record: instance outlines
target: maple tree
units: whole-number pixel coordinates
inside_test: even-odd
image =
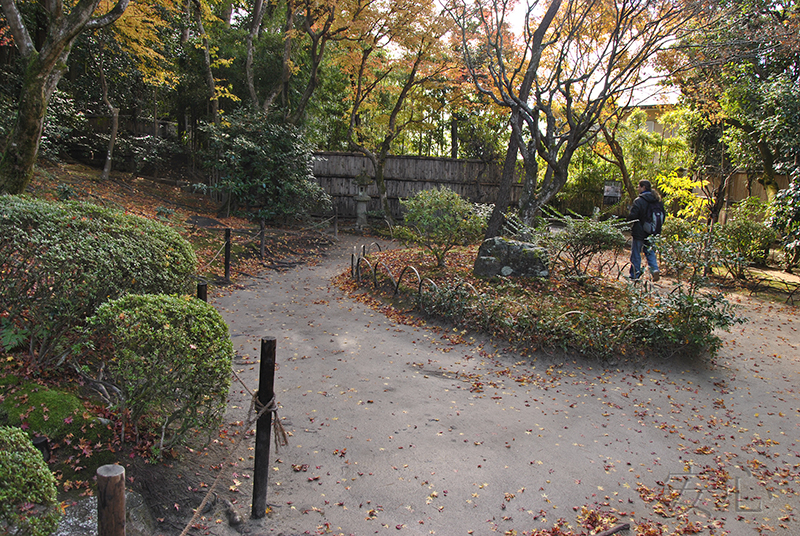
[[[498,235],[504,214],[509,205],[511,184],[518,151],[522,155],[525,171],[520,209],[520,217],[527,223],[566,185],[569,164],[576,150],[587,143],[596,133],[595,127],[632,91],[653,77],[645,72],[655,55],[680,33],[693,10],[662,0],[635,0],[579,2],[572,0],[533,1],[526,4],[523,34],[517,43],[509,29],[510,2],[498,0],[470,2],[455,0],[449,4],[449,11],[458,24],[462,39],[462,46],[476,89],[511,111],[511,132],[498,199],[486,236]],[[539,158],[544,162],[544,176],[539,178]]]
[[[0,192],[22,193],[31,181],[38,151],[47,106],[67,66],[67,62],[71,48],[76,39],[84,30],[104,27],[116,21],[125,12],[129,0],[119,0],[113,7],[101,6],[100,0],[79,0],[75,5],[66,5],[60,0],[50,0],[36,5],[38,9],[42,9],[47,21],[46,36],[41,45],[37,47],[19,4],[14,0],[3,0],[0,4],[17,48],[25,63],[25,74],[22,88],[17,104],[17,118],[0,164]]]
[[[394,0],[382,6],[359,0],[350,10],[352,24],[343,45],[347,50],[339,59],[340,68],[349,75],[351,80],[348,137],[350,148],[364,154],[371,162],[374,182],[378,189],[382,207],[387,219],[392,221],[384,177],[384,165],[400,132],[422,120],[404,108],[408,99],[424,89],[447,83],[444,75],[454,67],[448,54],[444,37],[450,28],[447,17],[437,12],[431,4],[414,0]],[[436,110],[426,110],[430,114]]]

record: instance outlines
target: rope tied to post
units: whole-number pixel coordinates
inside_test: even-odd
[[[280,446],[288,446],[288,435],[278,417],[278,408],[274,392],[269,402],[265,405],[261,403],[258,397],[258,389],[253,394],[253,401],[251,405],[251,410],[254,406],[257,411],[258,417],[267,412],[273,413],[272,421],[275,451],[278,455]]]

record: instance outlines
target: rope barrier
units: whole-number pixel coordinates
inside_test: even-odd
[[[269,402],[264,406],[257,397],[258,391],[256,391],[251,408],[254,406],[258,411],[259,416],[266,412],[270,412],[274,414],[272,420],[274,441],[276,454],[279,454],[279,446],[288,446],[288,435],[278,417],[278,410],[275,393]]]
[[[226,245],[224,241],[223,244],[213,258],[200,268],[199,267],[196,271],[200,273],[201,273],[211,265],[216,259],[224,249]]]
[[[242,245],[252,244],[260,241],[261,229],[257,229],[252,231],[245,229],[236,229],[230,228],[232,233],[249,237],[251,237],[238,243]],[[211,266],[225,249],[226,243],[224,240],[222,245],[212,258],[196,270],[200,274]],[[314,228],[320,228],[335,218],[333,217],[323,221],[319,224],[316,224],[310,227],[304,228],[299,230],[300,233],[310,230],[317,230]],[[211,228],[210,230],[215,230],[224,229],[226,228]]]
[[[251,391],[234,369],[233,376],[241,384],[251,397],[251,401],[247,419],[244,426],[244,430],[249,430],[260,417],[268,411],[274,414],[272,420],[277,454],[279,443],[283,446],[288,446],[288,435],[283,426],[279,421],[277,413],[278,409],[275,394],[267,405],[263,405],[258,400],[258,391]],[[197,519],[204,510],[212,495],[216,495],[215,490],[226,472],[224,468],[228,460],[232,458],[242,444],[246,434],[242,434],[236,441],[233,447],[220,463],[220,471],[200,504],[196,509],[193,516],[179,535],[186,536],[193,527]]]
[[[323,220],[318,223],[315,223],[307,227],[301,229],[298,231],[303,232],[308,230],[312,230],[316,231],[325,227],[332,221],[337,217],[333,216]]]

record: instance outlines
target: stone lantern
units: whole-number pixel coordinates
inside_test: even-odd
[[[367,210],[368,204],[371,198],[366,192],[368,187],[372,182],[372,178],[368,176],[364,171],[355,179],[358,190],[356,197],[355,195],[356,207],[356,228],[360,230],[365,228],[367,225]]]

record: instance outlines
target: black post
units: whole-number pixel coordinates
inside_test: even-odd
[[[207,303],[207,281],[200,281],[197,286],[197,298]]]
[[[228,282],[230,281],[230,274],[231,252],[231,229],[226,227],[225,232],[225,281]]]
[[[267,503],[267,490],[269,471],[269,453],[271,434],[272,412],[267,411],[257,420],[256,434],[253,491],[252,518],[261,518],[265,516]],[[274,396],[274,380],[276,356],[276,337],[271,337],[261,338],[261,355],[259,377],[258,399],[261,407],[266,406]]]

